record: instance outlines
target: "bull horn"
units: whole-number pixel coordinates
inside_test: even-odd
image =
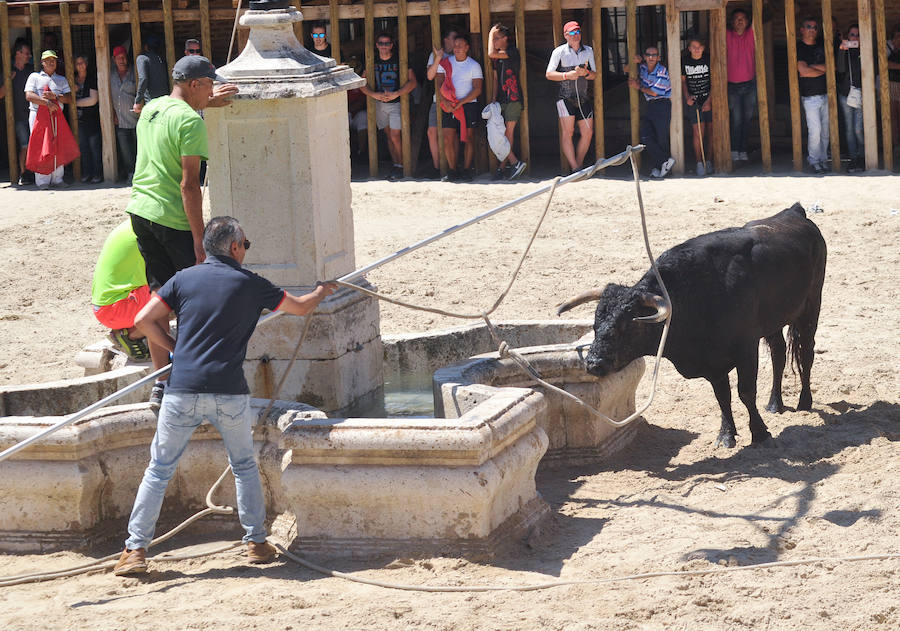
[[[569,310],[586,302],[594,301],[599,299],[602,293],[603,289],[598,287],[587,291],[564,302],[558,306],[557,311],[558,316],[564,312]]]
[[[658,295],[643,294],[641,302],[642,305],[656,309],[656,313],[651,315],[638,317],[633,318],[633,321],[640,322],[658,323],[666,320],[669,316],[671,310],[670,305],[666,302],[664,298]]]

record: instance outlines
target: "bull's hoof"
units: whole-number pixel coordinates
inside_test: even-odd
[[[726,433],[720,433],[714,445],[716,448],[721,447],[730,448],[734,448],[736,445],[736,439],[734,435]]]
[[[780,414],[784,412],[786,408],[781,402],[771,402],[771,400],[765,408],[768,412]]]
[[[767,431],[764,435],[757,438],[755,437],[752,439],[751,446],[757,448],[773,448],[777,446],[775,441],[773,437]]]
[[[797,411],[810,411],[812,407],[812,400],[811,396],[801,396],[797,407]]]

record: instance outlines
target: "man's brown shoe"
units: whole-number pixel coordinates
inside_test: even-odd
[[[246,552],[247,559],[251,563],[257,564],[268,563],[272,561],[278,553],[278,549],[266,541],[259,543],[251,541],[247,543]]]
[[[122,576],[141,573],[147,572],[146,551],[143,547],[134,550],[130,550],[126,548],[116,564],[113,571],[116,576]]]

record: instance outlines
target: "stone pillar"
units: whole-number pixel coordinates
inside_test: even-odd
[[[302,20],[302,14],[293,7],[253,10],[266,4],[251,2],[251,9],[241,17],[240,24],[251,28],[247,45],[235,60],[216,72],[240,88],[231,106],[205,110],[210,139],[209,186],[212,216],[231,215],[241,221],[252,244],[244,266],[294,293],[308,292],[317,281],[337,278],[355,269],[346,91],[365,83],[350,68],[307,51],[294,35],[293,24]],[[377,303],[354,292],[340,291],[321,304],[295,366],[278,395],[279,399],[303,401],[332,413],[343,410],[382,385],[382,357]],[[285,316],[259,328],[251,340],[244,368],[253,396],[270,397],[289,361],[303,326],[301,319]]]

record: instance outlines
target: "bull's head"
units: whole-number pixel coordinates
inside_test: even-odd
[[[662,297],[618,284],[610,284],[602,289],[593,289],[564,302],[557,310],[558,315],[586,302],[597,300],[594,325],[595,336],[585,361],[587,372],[597,376],[603,376],[622,369],[637,357],[655,354],[662,328],[652,324],[664,322],[670,311],[670,307]]]

